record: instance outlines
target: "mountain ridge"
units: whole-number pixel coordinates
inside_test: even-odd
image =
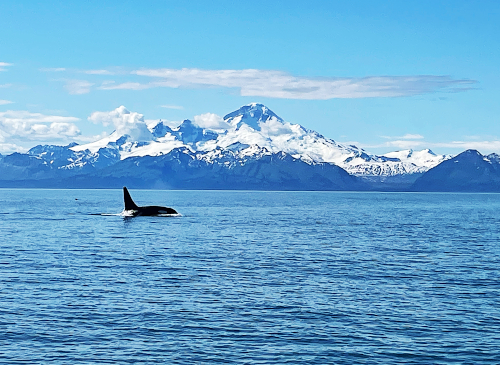
[[[171,128],[160,122],[154,126],[150,126],[152,142],[140,144],[133,141],[127,136],[119,148],[121,159],[136,156],[151,156],[169,153],[172,149],[184,146],[198,152],[209,152],[219,147],[224,149],[236,143],[244,145],[255,145],[266,148],[273,153],[281,151],[285,152],[308,163],[317,162],[333,163],[356,176],[386,176],[406,174],[421,173],[436,165],[450,156],[437,155],[428,149],[416,152],[411,150],[392,152],[393,156],[383,155],[379,156],[370,154],[357,146],[340,144],[300,125],[286,122],[263,104],[252,103],[243,106],[237,110],[227,114],[223,120],[229,127],[222,132],[218,132],[198,126],[190,120],[184,120],[177,128]],[[99,147],[110,146],[124,136],[119,136],[115,132],[99,141],[73,147],[73,151],[82,151],[87,149],[95,153]],[[417,159],[413,156],[418,154],[423,158]]]
[[[500,192],[500,155],[493,153],[484,157],[478,150],[469,149],[438,165],[428,171],[423,175],[411,186],[410,190],[415,191],[434,191],[438,192],[442,191],[479,192]]]
[[[33,147],[25,154],[0,155],[0,186],[11,186],[21,182],[37,185],[36,181],[43,185],[55,185],[99,187],[123,185],[120,179],[138,187],[151,187],[231,189],[308,190],[379,190],[402,191],[414,189],[423,189],[422,177],[453,157],[444,155],[436,155],[429,149],[418,151],[408,150],[396,151],[380,155],[374,155],[357,146],[338,143],[300,125],[286,122],[263,104],[251,103],[225,115],[214,127],[205,127],[187,119],[174,128],[161,121],[148,124],[140,114],[134,113],[133,124],[130,112],[123,106],[111,112],[113,116],[126,118],[126,124],[104,138],[82,145],[72,143],[66,146],[40,145]]]

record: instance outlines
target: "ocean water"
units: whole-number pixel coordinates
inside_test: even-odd
[[[242,364],[500,364],[500,194],[427,194],[397,193],[182,191],[156,191],[130,190],[138,205],[168,205],[178,210],[183,217],[125,217],[94,213],[118,214],[122,209],[122,190],[0,190],[0,363],[87,364],[91,363]]]

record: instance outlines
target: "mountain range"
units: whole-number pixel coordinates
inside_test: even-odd
[[[493,153],[489,155],[485,156],[475,150],[467,150],[454,157],[447,160],[430,170],[417,179],[415,183],[411,186],[411,190],[416,191],[457,192],[500,192],[500,155]]]
[[[494,191],[500,180],[500,160],[498,155],[483,156],[476,151],[467,151],[455,157],[435,154],[428,149],[420,151],[407,150],[375,155],[353,145],[340,144],[300,125],[286,122],[263,104],[252,103],[228,114],[211,128],[202,128],[193,121],[185,120],[177,127],[172,127],[161,121],[147,124],[142,117],[124,131],[118,129],[108,136],[91,143],[80,145],[73,143],[66,146],[42,145],[31,148],[26,154],[16,153],[0,157],[0,187],[32,187],[111,188],[127,185],[131,187],[177,189],[254,189],[277,190],[341,190],[452,191]],[[123,106],[115,110],[117,115],[131,114]]]

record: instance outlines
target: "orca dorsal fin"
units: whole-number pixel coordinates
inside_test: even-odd
[[[123,187],[124,196],[125,210],[138,210],[139,207],[138,207],[132,199],[126,187]]]

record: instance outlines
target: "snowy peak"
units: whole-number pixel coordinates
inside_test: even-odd
[[[493,153],[486,156],[487,160],[491,162],[492,163],[496,163],[500,164],[500,155],[496,154],[497,153]]]
[[[391,176],[418,173],[422,173],[444,161],[452,156],[440,155],[434,154],[430,149],[426,149],[419,151],[414,151],[410,149],[392,152],[379,156],[371,155],[371,160],[359,161],[345,161],[346,165],[339,165],[349,172],[358,176]]]
[[[443,156],[437,155],[429,149],[425,149],[420,151],[415,151],[411,150],[404,150],[392,152],[382,155],[385,157],[392,159],[396,159],[405,162],[413,163],[416,165],[420,165],[432,167],[443,160]]]
[[[104,148],[108,146],[119,146],[123,144],[128,140],[131,139],[129,135],[121,135],[115,131],[108,136],[94,142],[86,144],[80,145],[76,145],[69,148],[73,151],[78,152],[88,150],[92,153],[96,153],[99,149]]]
[[[126,122],[115,122],[117,130],[109,136],[95,142],[69,148],[75,152],[83,152],[87,150],[91,153],[98,154],[105,153],[104,149],[114,150],[113,155],[119,156],[122,160],[130,157],[157,156],[165,155],[176,149],[183,148],[191,152],[207,162],[216,163],[223,155],[225,159],[241,154],[246,158],[252,154],[256,157],[268,153],[276,154],[283,153],[312,165],[319,163],[334,164],[357,176],[391,176],[411,174],[424,172],[450,157],[449,156],[437,155],[428,149],[420,151],[406,150],[393,152],[382,155],[373,155],[356,146],[340,144],[300,125],[286,122],[263,104],[253,103],[244,106],[224,117],[226,128],[217,130],[204,128],[195,122],[186,119],[177,127],[171,128],[160,120],[156,125],[148,124],[148,133],[139,133],[143,135],[149,134],[150,138],[133,139],[138,133],[120,134],[119,131],[136,132],[146,127],[143,116],[120,109],[111,113],[114,119],[118,114]],[[122,117],[121,112],[125,113]]]
[[[447,191],[498,192],[500,185],[500,166],[496,159],[498,155],[492,154],[485,156],[480,153],[476,150],[467,150],[429,170],[413,184],[412,190],[419,191]]]
[[[456,163],[465,161],[470,162],[479,162],[485,160],[485,157],[478,151],[473,149],[469,149],[459,154],[453,158],[453,162],[457,162]],[[491,162],[487,159],[486,160],[487,162]]]
[[[150,130],[154,137],[157,138],[164,137],[167,133],[171,133],[172,131],[172,129],[168,126],[166,125],[160,120],[156,125],[151,127]]]
[[[180,126],[172,130],[171,134],[184,143],[190,145],[215,139],[217,139],[218,134],[217,133],[200,127],[189,120],[184,120]]]
[[[384,154],[383,156],[390,158],[405,159],[410,158],[413,154],[413,150],[411,149],[407,150],[396,151]]]
[[[283,123],[283,120],[268,108],[262,104],[254,103],[246,105],[233,112],[228,114],[223,118],[225,122],[231,125],[237,130],[244,124],[248,125],[253,129],[257,131],[261,131],[261,124],[265,123],[271,120],[274,120]]]

